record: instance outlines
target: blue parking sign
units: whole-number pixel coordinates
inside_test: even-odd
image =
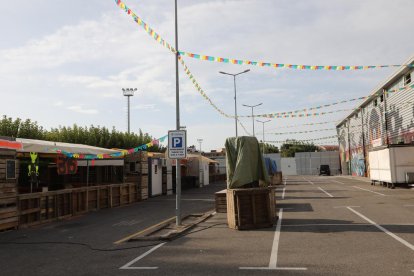
[[[170,130],[168,133],[168,157],[171,159],[181,159],[186,158],[187,154],[186,135],[186,131],[184,130]]]

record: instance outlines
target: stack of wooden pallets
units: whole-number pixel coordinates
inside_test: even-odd
[[[227,189],[227,218],[229,227],[235,229],[241,230],[246,229],[252,229],[272,227],[275,221],[276,216],[275,211],[275,192],[274,188],[250,188],[246,189]]]
[[[130,155],[125,159],[125,183],[136,183],[138,188],[137,191],[137,200],[139,201],[148,199],[148,174],[149,170],[148,165],[148,153],[145,151],[140,151]]]
[[[17,187],[18,171],[17,162],[15,158],[16,152],[13,150],[4,149],[0,149],[0,231],[8,229],[13,229],[17,228],[18,224],[17,194]]]

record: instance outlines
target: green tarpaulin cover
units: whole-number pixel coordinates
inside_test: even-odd
[[[259,181],[261,186],[268,186],[269,181],[269,177],[266,171],[263,158],[260,149],[258,141],[255,137],[242,136],[237,138],[235,137],[227,138],[225,143],[226,153],[227,186],[230,189],[240,188],[242,186],[250,183]]]

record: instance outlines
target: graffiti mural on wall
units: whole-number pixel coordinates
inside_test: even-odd
[[[355,176],[365,176],[365,166],[363,149],[362,148],[358,148],[358,149],[351,150],[351,165],[352,175]]]

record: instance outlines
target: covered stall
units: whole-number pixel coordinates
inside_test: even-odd
[[[123,170],[124,162],[123,158],[113,159],[85,160],[67,158],[63,155],[59,153],[63,151],[81,155],[86,155],[91,154],[95,155],[100,154],[108,154],[118,152],[114,150],[78,144],[18,138],[15,140],[24,146],[17,151],[17,157],[20,161],[19,193],[23,193],[38,192],[52,190],[58,190],[68,188],[73,188],[106,184],[123,183]]]

